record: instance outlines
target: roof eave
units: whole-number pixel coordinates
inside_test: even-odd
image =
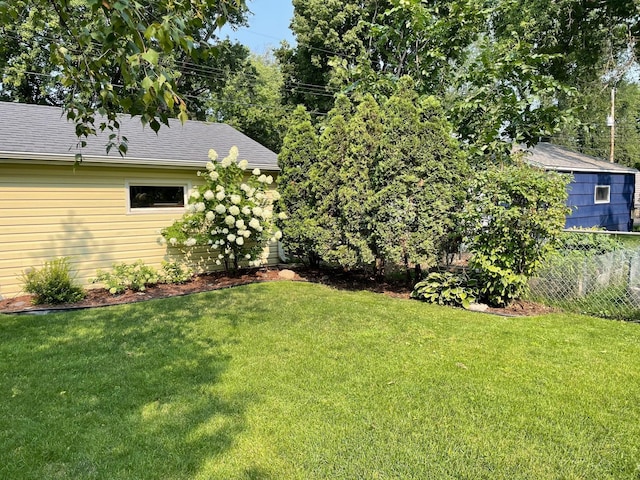
[[[89,155],[82,155],[82,164],[87,165],[107,165],[128,167],[159,168],[172,168],[199,169],[205,167],[205,161],[192,161],[150,158],[126,157],[116,157]],[[76,159],[75,154],[59,154],[28,152],[12,152],[0,151],[0,161],[13,160],[19,160],[39,164],[64,164],[75,163]],[[251,162],[251,168],[258,168],[270,171],[279,171],[279,168],[274,168],[270,165]]]

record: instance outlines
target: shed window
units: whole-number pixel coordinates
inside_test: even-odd
[[[185,204],[186,198],[187,185],[142,185],[128,184],[128,195],[129,211],[144,211],[174,209],[183,209]]]
[[[610,203],[610,185],[596,185],[595,188],[594,199],[595,203]]]

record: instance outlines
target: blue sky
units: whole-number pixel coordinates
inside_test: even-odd
[[[249,27],[234,31],[227,27],[223,28],[221,32],[222,39],[229,35],[232,40],[236,40],[250,48],[255,53],[262,54],[279,45],[282,40],[287,40],[290,44],[294,43],[293,35],[289,29],[289,24],[293,15],[293,6],[291,0],[248,0],[247,4],[253,15],[249,15],[248,19]]]

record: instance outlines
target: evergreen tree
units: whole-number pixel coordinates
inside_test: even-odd
[[[278,189],[281,194],[281,200],[276,205],[278,210],[286,215],[276,221],[279,227],[283,232],[285,251],[290,257],[304,261],[308,261],[311,266],[319,266],[319,257],[315,251],[316,238],[318,234],[317,215],[317,203],[313,186],[311,182],[311,175],[312,167],[318,158],[318,140],[315,128],[312,124],[310,115],[303,106],[298,106],[292,114],[289,128],[284,138],[282,149],[278,157],[278,162],[281,172],[277,180]]]
[[[406,268],[435,265],[453,228],[453,213],[457,204],[464,195],[465,165],[460,150],[438,102],[431,97],[421,100],[413,89],[413,81],[405,76],[399,83],[398,91],[383,106],[385,122],[381,143],[382,156],[375,171],[374,232],[375,248],[382,260],[382,267],[389,265],[401,265]]]

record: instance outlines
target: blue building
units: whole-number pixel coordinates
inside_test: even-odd
[[[614,231],[631,231],[633,227],[632,212],[634,208],[635,180],[638,170],[572,151],[566,148],[548,143],[539,143],[535,147],[528,149],[526,158],[529,163],[547,170],[573,175],[569,187],[567,204],[573,210],[567,217],[565,227],[599,227]]]

